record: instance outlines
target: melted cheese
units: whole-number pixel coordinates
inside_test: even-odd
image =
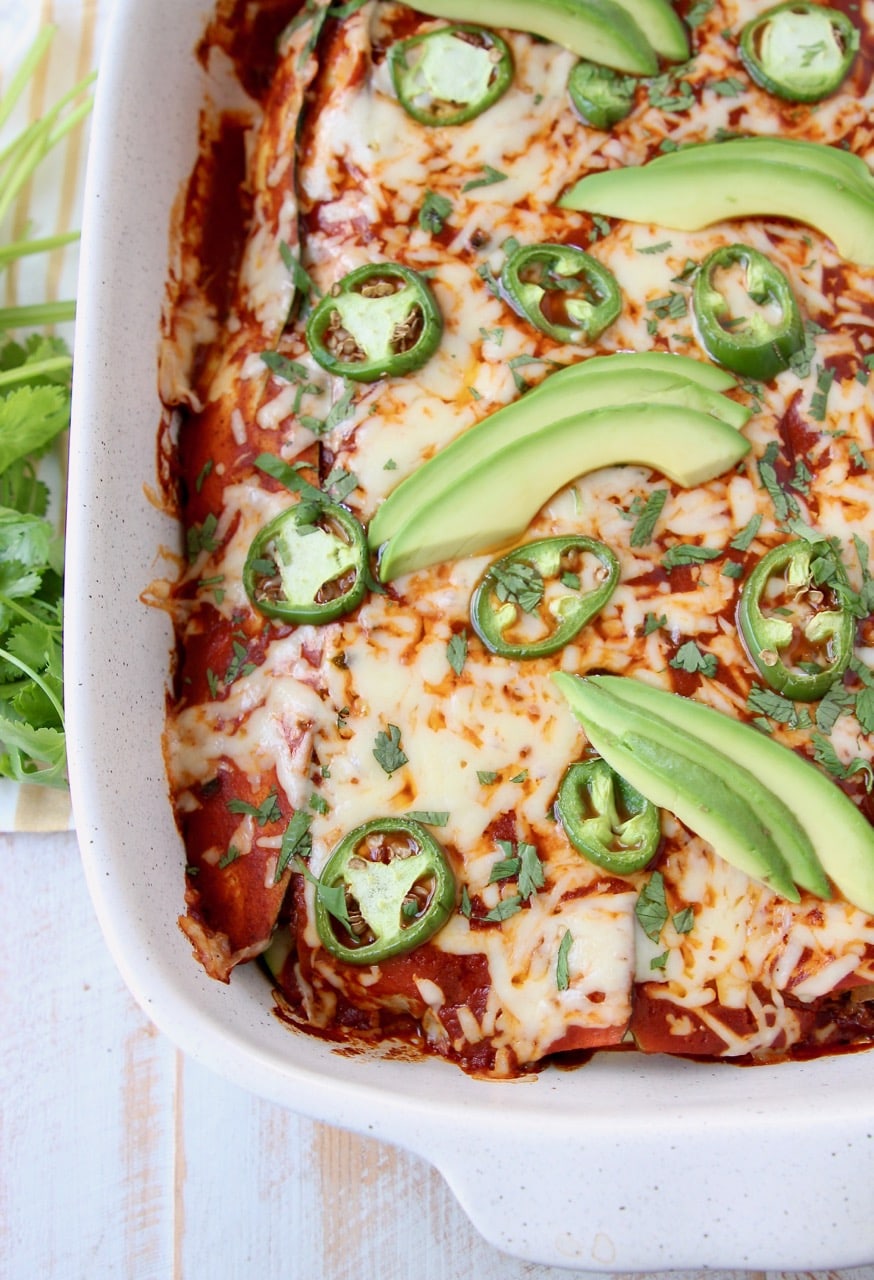
[[[410,119],[395,98],[383,53],[402,6],[366,4],[345,20],[332,52],[294,176],[307,235],[297,251],[320,292],[366,261],[399,261],[428,274],[445,323],[439,350],[416,375],[357,387],[343,417],[316,431],[347,390],[311,360],[298,322],[284,328],[278,349],[306,371],[299,384],[267,376],[260,352],[288,314],[292,286],[278,246],[296,243],[297,204],[282,188],[292,170],[291,119],[284,108],[265,122],[255,168],[262,184],[228,331],[235,336],[209,390],[213,400],[233,403],[230,431],[241,449],[253,428],[276,435],[276,452],[289,462],[318,440],[330,463],[356,475],[348,505],[366,521],[396,484],[436,451],[552,370],[598,352],[657,348],[700,356],[686,267],[718,246],[743,239],[785,270],[807,315],[820,322],[808,371],[735,393],[755,410],[745,429],[753,451],[733,472],[685,492],[640,466],[611,467],[574,480],[548,502],[532,523],[527,538],[582,531],[616,550],[621,583],[602,613],[553,659],[511,664],[488,653],[471,631],[468,602],[490,558],[478,557],[413,573],[330,626],[275,633],[251,611],[240,577],[255,532],[294,498],[254,480],[225,485],[213,547],[202,549],[182,577],[177,625],[182,641],[200,634],[197,601],[208,601],[224,626],[268,627],[263,661],[217,696],[170,712],[167,735],[168,772],[179,814],[195,812],[201,790],[229,762],[251,778],[275,776],[291,807],[310,811],[315,876],[345,832],[373,818],[426,810],[448,814],[438,831],[473,911],[454,913],[431,945],[446,957],[484,965],[488,987],[459,1001],[440,972],[417,973],[399,993],[376,965],[354,974],[332,963],[314,930],[312,883],[305,886],[306,915],[273,946],[292,957],[299,1010],[314,1027],[330,1028],[340,1000],[415,1017],[437,1051],[459,1055],[488,1042],[496,1075],[538,1060],[557,1045],[619,1042],[630,1022],[635,984],[663,1006],[679,1048],[698,1026],[709,1029],[727,1056],[783,1050],[804,1034],[799,1008],[872,973],[874,922],[843,900],[789,904],[750,880],[665,814],[660,862],[670,912],[657,941],[645,936],[633,910],[646,874],[611,879],[574,851],[552,812],[560,777],[587,744],[549,679],[551,671],[608,670],[683,689],[725,713],[744,717],[753,674],[733,621],[738,581],[723,573],[724,558],[669,573],[661,566],[665,547],[687,542],[722,551],[753,518],[761,520],[748,554],[755,558],[785,536],[757,467],[769,445],[796,448],[779,430],[800,415],[807,471],[783,479],[798,518],[841,540],[853,580],[852,538],[874,539],[874,492],[858,457],[873,446],[874,391],[852,375],[859,354],[872,351],[871,274],[839,262],[828,241],[805,227],[752,219],[685,234],[645,225],[599,226],[555,207],[559,192],[586,170],[645,161],[661,139],[697,142],[722,128],[779,134],[787,121],[772,99],[754,87],[739,99],[716,92],[712,84],[738,73],[733,44],[719,35],[761,9],[753,0],[715,5],[701,28],[704,46],[681,76],[701,92],[694,111],[660,111],[642,93],[629,120],[611,135],[582,126],[565,100],[571,54],[513,32],[514,86],[488,112],[458,128],[430,130]],[[614,273],[624,294],[623,313],[593,347],[558,346],[514,314],[495,286],[513,238],[519,243],[572,239]],[[503,921],[482,918],[517,891],[514,879],[490,882],[508,821],[517,839],[535,845],[545,885]],[[873,106],[870,89],[863,99],[844,92],[804,117],[804,136],[872,149],[864,124]],[[164,350],[167,386],[210,334],[210,318],[186,315]],[[830,733],[840,760],[872,759],[872,745],[853,714],[844,714]],[[632,545],[634,521],[649,496],[669,489],[652,542]],[[713,677],[677,676],[677,651],[692,640],[718,663]],[[443,236],[432,235],[416,221],[428,190],[451,201]],[[374,748],[394,725],[406,761],[388,773]],[[812,413],[824,362],[843,361],[821,417]],[[234,835],[241,848],[279,849],[280,836],[260,836],[250,820]],[[775,736],[810,755],[804,728],[773,725]],[[450,664],[448,644],[464,633],[469,649],[460,673]],[[286,50],[286,68],[304,49],[305,29]],[[559,948],[568,934],[566,981],[557,978]],[[686,907],[695,913],[691,931],[676,928]],[[213,846],[203,858],[216,867],[223,851]],[[669,315],[659,303],[672,295],[681,299]],[[317,73],[309,58],[300,85]]]

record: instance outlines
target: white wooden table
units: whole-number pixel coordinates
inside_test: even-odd
[[[270,1280],[570,1280],[588,1273],[537,1266],[501,1255],[478,1236],[437,1173],[416,1157],[300,1117],[249,1095],[186,1058],[146,1020],[126,990],[108,955],[87,895],[73,834],[0,836],[0,1277],[4,1280]],[[874,1280],[874,1267],[832,1275]],[[700,1272],[686,1276],[725,1280],[730,1273]],[[750,1280],[765,1273],[736,1273]]]

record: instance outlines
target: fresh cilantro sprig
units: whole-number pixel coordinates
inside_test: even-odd
[[[40,460],[69,425],[72,359],[63,341],[34,332],[19,341],[12,332],[73,320],[75,312],[74,300],[29,303],[0,309],[0,776],[62,788],[67,786],[62,669],[63,578],[64,545],[49,515],[49,492],[37,473]],[[93,101],[87,91],[94,76],[88,76],[0,150],[0,222],[10,212],[42,159],[89,113]],[[39,33],[0,99],[0,128],[7,122],[48,50],[55,30],[48,26]],[[78,240],[77,232],[55,236],[23,239],[0,245],[0,271],[23,258],[61,248]]]

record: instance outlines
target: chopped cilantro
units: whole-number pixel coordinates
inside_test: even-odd
[[[809,376],[816,351],[815,337],[823,331],[822,327],[813,321],[807,320],[804,325],[804,343],[801,349],[790,358],[789,365],[798,378],[805,378]]]
[[[248,676],[256,670],[256,664],[247,661],[248,653],[245,645],[240,640],[234,640],[232,647],[233,655],[226,669],[223,679],[226,686],[233,684],[238,678]]]
[[[335,466],[324,481],[324,490],[333,503],[342,503],[358,486],[358,477],[353,473],[346,471],[343,467]]]
[[[464,667],[468,650],[468,642],[466,629],[460,632],[453,634],[447,645],[447,660],[455,673],[460,676]]]
[[[543,865],[540,859],[535,846],[525,842],[518,842],[518,853],[520,864],[518,879],[519,892],[523,900],[529,900],[545,883]]]
[[[481,187],[498,183],[506,180],[507,175],[487,164],[482,167],[482,176],[467,181],[462,187],[462,192],[466,192]]]
[[[758,463],[759,478],[763,487],[768,493],[774,507],[775,515],[778,522],[782,523],[786,521],[790,514],[798,515],[798,505],[794,498],[784,491],[778,480],[774,463],[779,452],[779,447],[776,442],[772,440]]]
[[[860,757],[856,757],[846,765],[840,760],[832,743],[823,734],[813,732],[814,756],[817,762],[838,780],[845,780],[857,774],[861,774],[866,791],[870,792],[874,783],[874,771],[869,763]]]
[[[481,918],[484,922],[502,922],[519,912],[522,907],[522,898],[517,894],[501,900],[497,905]]]
[[[698,0],[686,15],[685,20],[688,26],[693,29],[702,23],[714,7],[715,0]]]
[[[703,547],[696,544],[677,544],[667,550],[662,559],[662,566],[667,572],[671,572],[674,568],[681,566],[705,563],[718,558],[723,554],[722,550]]]
[[[692,906],[688,906],[680,912],[676,913],[672,918],[673,925],[677,933],[684,934],[691,932],[694,926],[694,910]]]
[[[390,776],[409,761],[400,746],[401,736],[400,728],[393,724],[388,724],[388,731],[379,731],[376,736],[373,754],[384,771]]]
[[[746,86],[742,80],[737,77],[730,76],[723,79],[709,81],[708,86],[713,92],[722,97],[733,98],[739,96],[746,91]]]
[[[274,879],[275,884],[281,879],[293,858],[297,861],[309,859],[312,851],[312,842],[310,831],[313,816],[299,809],[291,818],[283,834]]]
[[[815,717],[817,728],[825,734],[830,734],[841,715],[851,710],[855,701],[853,693],[838,681],[828,690],[817,706]]]
[[[868,463],[858,443],[855,440],[850,442],[848,447],[852,464],[861,470],[868,471]]]
[[[490,575],[495,585],[495,593],[501,602],[517,603],[524,612],[531,613],[536,610],[542,599],[544,591],[544,580],[538,569],[533,565],[522,562],[511,562],[504,566],[494,565]]]
[[[664,613],[658,616],[651,612],[646,612],[643,625],[643,633],[645,637],[657,630],[667,625],[667,617]]]
[[[572,934],[566,929],[559,944],[556,961],[556,988],[560,991],[568,990],[569,985],[569,955],[573,942]]]
[[[757,534],[762,522],[762,514],[756,513],[744,527],[731,539],[729,546],[733,549],[744,552],[748,550]]]
[[[434,192],[429,189],[425,193],[424,200],[418,214],[418,225],[424,231],[432,235],[438,235],[443,229],[446,221],[453,209],[452,202],[447,197]]]
[[[775,691],[753,684],[747,697],[746,706],[751,711],[767,717],[772,720],[786,725],[791,728],[799,727],[799,713],[794,702]]]
[[[818,421],[824,421],[827,415],[827,404],[829,392],[835,377],[835,369],[828,367],[822,367],[818,373],[816,391],[811,397],[810,408],[811,417]]]
[[[647,302],[645,307],[660,319],[669,318],[675,320],[684,317],[688,311],[688,302],[685,295],[676,291],[671,291],[666,295],[662,295]]]
[[[654,871],[642,888],[635,906],[635,915],[645,934],[653,941],[657,941],[664,925],[667,921],[669,914],[666,902],[664,879],[660,872]]]
[[[245,814],[254,817],[259,826],[264,826],[270,823],[280,821],[282,817],[282,813],[275,788],[265,798],[260,805],[256,806],[243,800],[235,799],[228,802],[228,811],[235,814]]]
[[[855,714],[860,726],[865,733],[870,734],[874,733],[874,687],[869,685],[859,692],[855,701]]]
[[[695,105],[695,95],[690,81],[676,79],[675,72],[671,71],[655,77],[649,82],[648,93],[650,105],[658,110],[676,113],[688,111]]]
[[[186,533],[186,546],[189,561],[194,562],[202,552],[211,552],[217,549],[218,545],[215,536],[218,521],[214,513],[209,513],[200,526],[196,524],[189,527]]]
[[[657,489],[650,493],[630,535],[630,546],[635,547],[641,547],[646,545],[651,541],[655,526],[662,511],[668,496],[668,489]]]
[[[715,655],[702,652],[694,641],[689,640],[679,648],[674,658],[670,660],[669,665],[673,668],[692,673],[699,672],[708,677],[715,676],[718,666],[718,661]]]
[[[449,822],[449,811],[414,810],[406,813],[405,818],[427,825],[438,826],[444,826]]]

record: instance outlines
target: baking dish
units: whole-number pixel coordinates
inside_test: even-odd
[[[175,921],[182,906],[182,848],[171,816],[160,746],[171,641],[170,622],[141,596],[162,571],[162,548],[177,546],[178,532],[153,499],[159,414],[156,369],[158,324],[166,270],[170,206],[195,157],[197,117],[205,86],[193,50],[206,15],[199,0],[119,0],[102,64],[86,198],[70,473],[67,599],[66,681],[73,799],[85,873],[110,948],[134,996],[157,1025],[185,1051],[242,1085],[305,1114],[410,1148],[439,1167],[479,1230],[501,1249],[538,1262],[604,1272],[692,1267],[799,1269],[854,1266],[873,1261],[874,1056],[860,1054],[751,1070],[626,1054],[602,1055],[578,1070],[552,1070],[508,1085],[478,1082],[437,1061],[412,1062],[335,1053],[330,1045],[292,1033],[274,1017],[268,983],[256,969],[236,973],[229,987],[210,981],[195,964]]]

